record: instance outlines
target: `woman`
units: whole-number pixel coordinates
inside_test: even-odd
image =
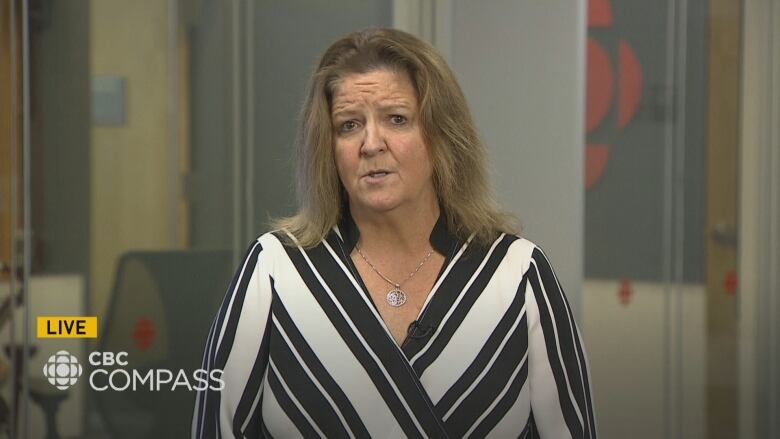
[[[406,33],[391,29],[373,29],[344,36],[326,51],[312,77],[300,127],[298,175],[299,214],[276,223],[276,231],[262,235],[251,246],[229,288],[208,338],[203,368],[223,370],[224,390],[199,393],[193,421],[193,437],[459,437],[596,437],[586,357],[569,306],[542,250],[514,234],[511,218],[496,207],[487,182],[484,149],[477,136],[463,94],[446,63],[431,46]]]

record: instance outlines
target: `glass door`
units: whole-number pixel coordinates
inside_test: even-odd
[[[722,0],[657,2],[590,0],[588,17],[586,134],[584,330],[592,367],[602,437],[692,438],[775,437],[771,401],[777,401],[777,362],[768,361],[777,353],[777,302],[773,297],[777,256],[777,191],[771,183],[777,181],[777,43],[776,26],[779,6],[776,1],[759,2]]]
[[[320,5],[297,2],[154,0],[70,0],[66,1],[2,0],[0,10],[0,437],[67,437],[185,437],[189,432],[195,393],[184,387],[127,391],[121,373],[107,378],[114,369],[192,371],[199,368],[207,332],[240,256],[251,241],[266,231],[269,218],[292,212],[291,163],[296,117],[311,66],[329,42],[349,31],[392,23],[392,6],[384,2],[332,2]],[[36,329],[38,316],[89,316],[98,318],[96,339],[41,338]],[[122,365],[103,353],[122,354]],[[108,384],[121,390],[104,391]]]

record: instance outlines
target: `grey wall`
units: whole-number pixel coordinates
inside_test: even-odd
[[[305,96],[305,85],[319,58],[328,46],[347,33],[372,26],[390,26],[392,21],[392,4],[379,0],[345,0],[321,2],[297,1],[268,1],[257,3],[255,14],[255,95],[255,118],[251,122],[255,128],[255,175],[250,187],[254,192],[254,231],[266,231],[267,219],[294,213],[296,208],[293,186],[293,145],[299,112]]]
[[[192,2],[187,11],[191,14],[187,31],[191,49],[190,64],[191,128],[192,168],[189,180],[188,196],[190,203],[191,226],[190,238],[194,248],[230,248],[233,205],[231,179],[232,165],[230,127],[230,100],[231,96],[230,77],[230,12],[226,2],[203,1],[198,3]]]
[[[495,183],[499,197],[504,206],[519,216],[524,226],[524,236],[538,244],[548,254],[575,311],[580,309],[583,270],[584,116],[585,2],[518,0],[482,2],[455,0],[452,5],[451,62],[464,90],[479,129],[490,151]]]
[[[254,206],[238,205],[241,235],[240,246],[267,230],[268,218],[291,214],[295,208],[292,158],[297,116],[303,101],[306,82],[320,55],[333,41],[349,32],[372,26],[390,26],[392,21],[392,4],[381,0],[342,0],[327,2],[268,0],[253,3],[251,24],[253,76],[251,94],[246,85],[247,64],[246,47],[247,24],[244,16],[240,17],[240,93],[239,114],[232,114],[232,11],[227,3],[215,0],[191,1],[187,9],[191,47],[192,145],[192,171],[189,190],[192,220],[191,240],[196,248],[231,248],[234,224],[233,179],[237,171],[240,179],[240,200],[245,200],[248,190]],[[233,124],[236,117],[240,118],[241,169],[233,169]],[[254,133],[253,145],[247,146],[246,125],[251,123]],[[246,114],[248,100],[254,104],[254,116]],[[245,160],[251,157],[253,163],[251,176],[247,171]]]
[[[33,270],[49,273],[87,273],[89,261],[89,229],[90,123],[89,42],[89,3],[84,0],[63,2],[30,1],[31,164],[32,196]]]

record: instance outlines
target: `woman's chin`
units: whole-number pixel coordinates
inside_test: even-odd
[[[369,200],[364,200],[359,203],[359,208],[368,212],[377,213],[385,213],[393,210],[397,208],[400,204],[397,200],[391,199],[373,199]]]

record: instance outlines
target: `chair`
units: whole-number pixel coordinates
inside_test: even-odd
[[[185,370],[191,385],[199,384],[192,377],[192,372],[200,367],[207,334],[233,272],[231,251],[137,251],[124,254],[119,262],[110,304],[99,334],[98,350],[102,352],[127,352],[127,366],[104,366],[109,372],[120,367],[130,372],[134,368],[144,375],[149,369],[169,369],[175,376],[179,369]],[[172,382],[163,386],[160,391],[150,391],[148,383],[142,390],[107,391],[99,392],[91,391],[99,413],[112,437],[122,438],[155,437],[185,437],[189,435],[195,392],[180,386],[171,392]],[[126,381],[120,378],[116,385],[122,386]],[[104,374],[99,376],[106,382]]]

